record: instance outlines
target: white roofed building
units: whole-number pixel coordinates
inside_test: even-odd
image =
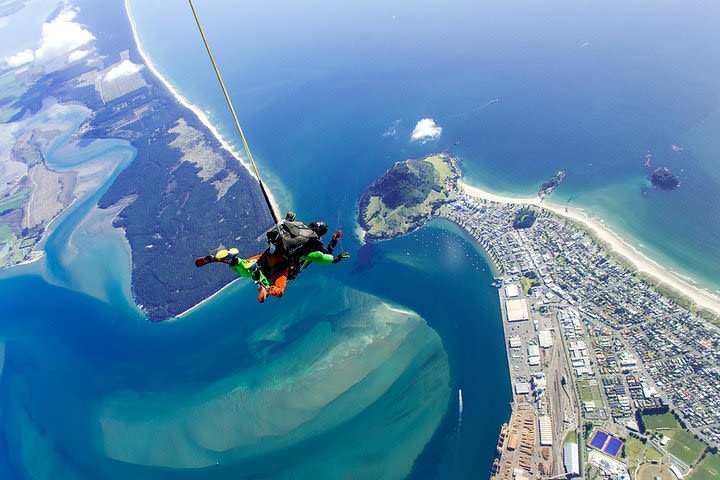
[[[551,420],[549,416],[539,416],[538,420],[540,435],[540,446],[552,446],[553,443],[552,426]]]
[[[505,287],[505,296],[508,298],[514,298],[519,296],[519,289],[517,285],[515,284],[507,284]]]
[[[515,384],[515,388],[516,394],[520,395],[524,395],[529,394],[531,390],[530,385],[529,383],[525,382],[518,382]]]
[[[507,318],[508,322],[526,321],[530,319],[527,300],[523,298],[514,299],[506,300],[505,304],[507,313]]]
[[[551,332],[548,330],[542,330],[538,332],[538,336],[539,344],[541,348],[546,349],[552,347],[553,343]]]
[[[578,445],[575,443],[566,443],[563,447],[563,463],[565,468],[565,472],[572,475],[580,475],[579,464],[579,454]]]

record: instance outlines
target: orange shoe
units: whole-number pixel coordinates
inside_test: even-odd
[[[268,292],[267,288],[262,285],[258,285],[258,302],[263,304],[268,295]]]

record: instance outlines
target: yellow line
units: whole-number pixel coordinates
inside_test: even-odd
[[[260,176],[242,129],[226,88],[207,40],[203,29],[192,0],[189,0],[190,5],[205,46],[207,50],[215,72],[220,84],[227,103],[230,109],[238,131],[242,140],[244,148],[253,167],[256,176],[260,181]]]
[[[265,200],[274,222],[278,223],[278,217],[273,206],[263,183],[246,139],[224,83],[211,50],[195,8],[192,0],[188,0],[208,54],[224,95],[233,117],[236,126],[241,138],[245,151],[252,166]]]

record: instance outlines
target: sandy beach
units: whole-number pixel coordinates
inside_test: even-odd
[[[560,206],[546,200],[540,202],[539,197],[525,198],[518,198],[494,194],[459,181],[460,187],[470,196],[499,203],[520,204],[527,204],[539,207],[583,225],[586,229],[607,245],[612,251],[624,259],[641,273],[674,290],[688,298],[698,306],[713,311],[720,316],[720,298],[695,286],[689,284],[677,274],[668,270],[642,253],[602,223],[589,217],[586,212],[577,208]]]
[[[215,298],[220,295],[237,282],[244,279],[242,277],[238,277],[227,284],[222,288],[210,296],[204,299],[197,304],[182,312],[174,317],[163,320],[163,323],[168,322],[172,322],[179,319],[183,318],[187,316]]]

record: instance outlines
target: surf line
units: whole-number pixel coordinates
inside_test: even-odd
[[[462,416],[464,408],[462,392],[462,389],[458,389],[458,410],[459,416],[458,421],[461,422],[462,420]]]

